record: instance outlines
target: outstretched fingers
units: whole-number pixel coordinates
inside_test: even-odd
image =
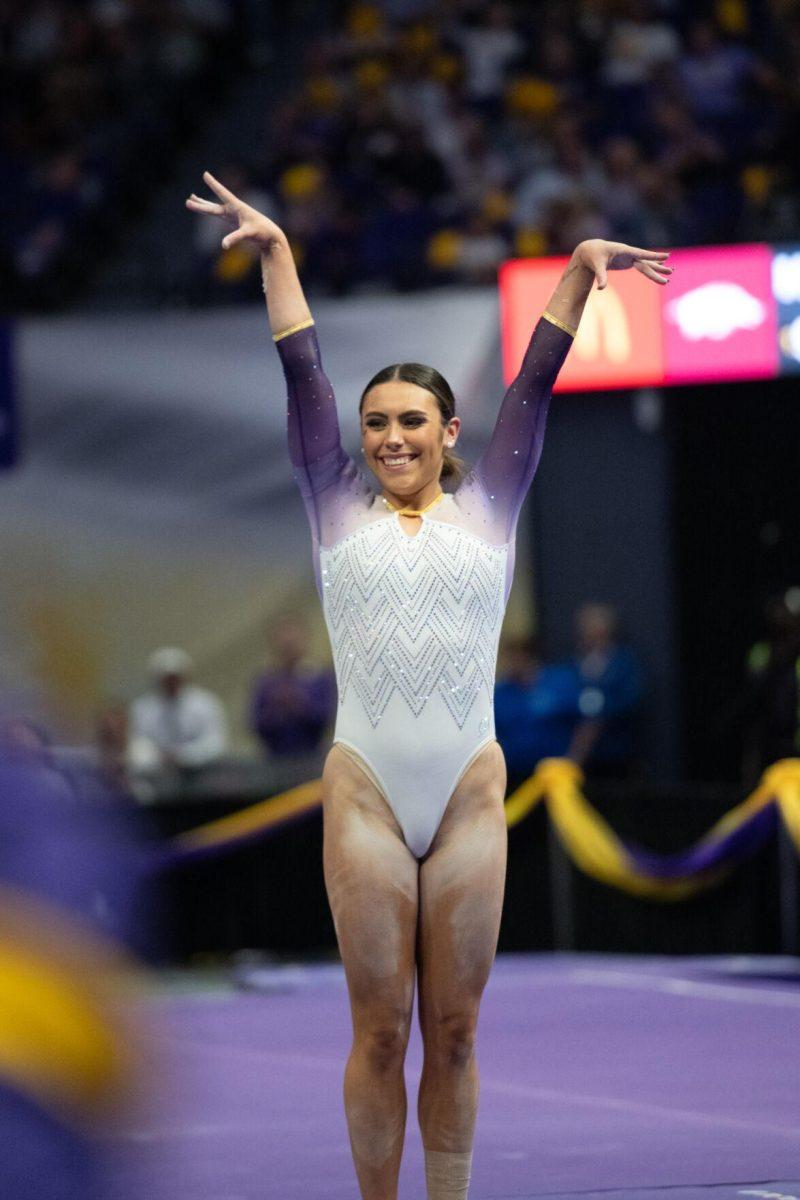
[[[205,214],[220,216],[225,216],[224,206],[207,200],[193,193],[186,201],[186,207],[194,211]]]
[[[206,183],[224,203],[234,206],[239,206],[241,202],[235,195],[215,178],[209,171],[204,171],[203,178]]]
[[[650,260],[638,260],[635,264],[636,269],[648,278],[662,285],[668,283],[673,270],[671,266],[666,266],[663,262],[659,262]]]
[[[244,224],[224,237],[221,242],[222,248],[227,250],[241,241],[249,239],[253,236],[253,230],[248,224]]]
[[[211,215],[221,218],[235,227],[239,224],[245,206],[234,194],[217,180],[210,172],[206,171],[203,176],[204,180],[211,190],[215,192],[220,202],[211,201],[192,193],[185,203],[187,208],[203,215]]]
[[[669,251],[656,251],[630,246],[624,246],[621,248],[637,260],[641,260],[662,262],[669,257]]]

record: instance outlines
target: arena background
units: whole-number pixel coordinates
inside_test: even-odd
[[[357,403],[365,380],[388,361],[433,362],[452,383],[465,427],[458,448],[473,462],[491,431],[504,383],[498,274],[505,263],[564,255],[590,235],[673,248],[758,244],[797,255],[800,238],[800,13],[790,0],[550,0],[527,4],[222,0],[42,0],[0,7],[2,226],[0,233],[0,866],[0,1005],[13,1015],[0,1033],[0,1118],[9,1196],[352,1196],[336,1088],[348,1037],[344,989],[321,875],[320,750],[287,762],[266,754],[250,726],[248,704],[275,622],[292,613],[306,622],[308,667],[330,666],[304,513],[285,451],[285,386],[269,334],[255,256],[230,252],[183,205],[208,168],[287,227],[309,296],[349,451],[358,451]],[[505,640],[537,636],[547,663],[570,658],[575,611],[588,600],[613,606],[646,680],[635,717],[636,755],[622,779],[560,761],[510,781],[509,869],[496,988],[487,998],[487,1113],[475,1197],[626,1194],[797,1196],[796,1010],[800,932],[800,767],[793,751],[773,773],[750,744],[770,698],[753,701],[753,664],[769,633],[765,606],[780,599],[799,639],[800,285],[780,296],[775,378],[723,382],[725,363],[703,383],[557,393],[535,484],[522,512]],[[126,712],[149,685],[148,656],[163,645],[188,650],[197,682],[220,697],[231,733],[227,753],[205,773],[138,772],[127,759]],[[57,1021],[89,978],[110,982],[109,947],[135,951],[133,1029],[115,1026],[108,998],[93,996],[86,1065]],[[89,1093],[136,1098],[128,1128],[87,1140],[82,1109]],[[414,1195],[420,1148],[411,1144],[402,1185]],[[795,748],[800,754],[800,641],[794,678]]]

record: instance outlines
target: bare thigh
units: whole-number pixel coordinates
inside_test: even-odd
[[[397,822],[377,788],[340,748],[334,746],[327,758],[323,775],[324,841],[323,858],[326,886],[349,990],[355,1025],[364,1020],[384,1026],[411,1020],[415,974],[415,947],[418,912],[418,863],[406,846]]]
[[[502,908],[506,865],[507,833],[503,803],[506,781],[505,763],[498,743],[488,745],[463,776],[451,799],[429,853],[420,868],[419,963],[420,1020],[424,1036],[434,1025],[450,1021],[463,1026],[466,1033],[477,1018],[478,1007],[495,955]]]

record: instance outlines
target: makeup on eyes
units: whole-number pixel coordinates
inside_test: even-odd
[[[428,420],[428,414],[418,411],[410,411],[400,415],[399,419],[404,422],[409,421],[423,422]],[[375,424],[379,422],[385,422],[386,418],[384,414],[373,413],[365,415],[364,420],[366,424]]]

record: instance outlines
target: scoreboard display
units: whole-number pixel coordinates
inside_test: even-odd
[[[779,374],[800,373],[800,247],[750,244],[672,250],[668,261],[675,269],[668,286],[652,286],[635,271],[609,272],[607,289],[591,292],[577,336],[556,384],[556,391],[577,391],[772,378]],[[504,377],[509,383],[517,373],[536,317],[543,311],[569,259],[565,258],[510,260],[499,270]]]

